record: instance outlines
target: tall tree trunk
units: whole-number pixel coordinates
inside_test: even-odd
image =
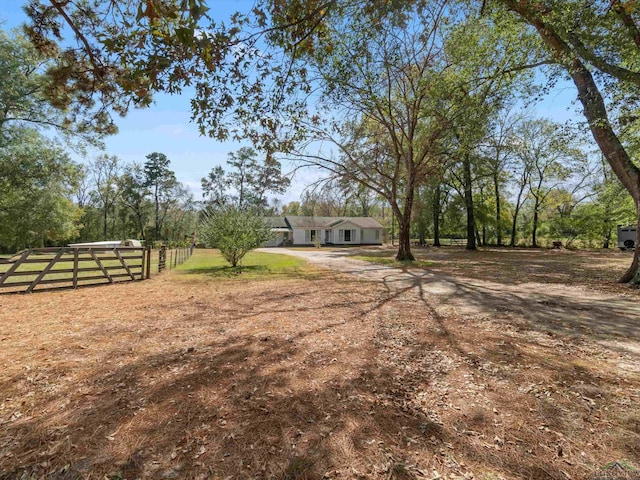
[[[496,172],[493,176],[494,187],[494,191],[496,202],[496,233],[497,239],[496,241],[498,246],[502,246],[502,239],[501,216],[501,199],[499,189],[499,180]]]
[[[522,205],[521,202],[522,196],[526,183],[527,182],[523,182],[518,193],[515,207],[513,217],[511,234],[509,247],[516,247],[517,226],[517,222],[520,209]]]
[[[608,117],[606,106],[597,84],[588,68],[565,41],[557,34],[552,25],[547,24],[537,16],[536,10],[531,8],[528,2],[523,2],[515,0],[502,0],[506,5],[525,19],[537,30],[543,41],[570,75],[578,91],[578,97],[583,106],[583,112],[588,121],[590,129],[595,140],[616,175],[634,199],[640,223],[640,169],[635,165],[613,129]],[[636,241],[636,248],[632,264],[618,282],[624,283],[629,282],[638,276],[640,265],[640,248]]]
[[[103,213],[103,239],[107,241],[108,223],[108,209],[106,205],[105,206]]]
[[[440,247],[440,211],[441,207],[440,203],[441,189],[439,182],[435,188],[434,194],[433,209],[434,238],[433,247]]]
[[[517,227],[517,221],[519,213],[519,206],[516,206],[513,217],[511,234],[509,246],[511,247],[515,247],[516,243]]]
[[[142,216],[138,215],[138,220],[141,237],[142,240],[146,242],[146,240],[144,228],[144,224]]]
[[[395,246],[395,225],[396,213],[394,212],[392,212],[392,216],[391,221],[392,219],[391,232],[391,242],[392,246]]]
[[[467,215],[467,241],[466,250],[477,250],[474,210],[472,190],[471,169],[471,164],[470,155],[466,154],[463,160],[464,182],[464,196]]]
[[[154,241],[158,241],[160,238],[159,214],[159,208],[158,187],[157,182],[156,182],[154,194],[155,206],[155,222],[154,237]]]
[[[424,220],[425,219],[421,219],[418,225],[419,235],[419,242],[421,246],[425,246],[426,244],[426,226]]]
[[[413,261],[414,257],[411,252],[410,235],[411,219],[414,200],[415,182],[415,178],[410,178],[408,184],[402,212],[400,212],[395,201],[392,206],[394,209],[394,213],[398,220],[398,251],[395,259],[398,261]]]
[[[532,247],[536,248],[538,247],[537,243],[537,239],[538,217],[538,206],[536,203],[536,206],[534,210],[533,219],[532,240]]]
[[[610,221],[611,215],[611,206],[608,202],[605,206],[603,228],[604,234],[603,245],[602,249],[609,249],[613,231],[611,225]]]
[[[414,257],[411,252],[410,237],[410,222],[406,220],[404,215],[399,219],[398,232],[398,250],[397,254],[395,258],[398,261],[413,261]]]

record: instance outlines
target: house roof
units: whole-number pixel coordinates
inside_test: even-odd
[[[307,216],[286,216],[286,219],[291,227],[294,228],[296,227],[301,228],[311,227],[322,228],[329,226],[331,222],[336,220],[336,217]]]
[[[338,226],[342,223],[350,223],[364,229],[374,229],[383,228],[381,224],[377,221],[371,217],[340,217],[340,221],[332,225],[332,227]]]
[[[382,225],[374,219],[370,217],[336,217],[304,216],[285,216],[286,220],[292,228],[332,228],[346,222],[350,223],[361,228],[382,228]]]
[[[292,230],[287,223],[285,217],[264,217],[264,222],[272,229],[286,229],[287,231]]]

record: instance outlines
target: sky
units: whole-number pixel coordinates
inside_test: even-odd
[[[197,200],[202,198],[200,181],[216,164],[225,167],[228,153],[238,150],[243,144],[231,142],[220,142],[199,135],[196,125],[190,122],[189,94],[175,95],[157,94],[153,105],[147,109],[130,111],[125,118],[114,118],[120,133],[107,138],[105,153],[117,156],[126,163],[134,162],[143,163],[146,155],[155,152],[164,153],[171,161],[171,168],[175,171],[177,179],[190,188]],[[535,106],[536,114],[560,122],[581,116],[572,104],[576,91],[571,85],[560,83],[543,101]],[[23,0],[0,0],[0,22],[4,22],[3,29],[8,30],[17,27],[27,19],[22,10]],[[299,200],[304,188],[320,178],[320,173],[312,170],[302,170],[297,172],[292,180],[292,186],[286,194],[279,197],[282,203]],[[254,0],[216,0],[211,3],[211,9],[220,20],[228,18],[236,11],[247,12],[254,4]],[[84,157],[71,155],[75,160],[83,163],[90,161],[102,152],[93,150]],[[283,174],[293,169],[292,165],[283,164]]]

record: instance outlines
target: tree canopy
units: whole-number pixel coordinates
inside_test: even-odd
[[[280,162],[272,156],[268,156],[262,162],[258,158],[258,152],[249,147],[242,147],[236,152],[229,152],[227,164],[230,168],[226,171],[222,166],[215,166],[201,181],[204,196],[207,204],[215,209],[228,205],[232,205],[242,210],[251,208],[264,211],[268,203],[267,193],[280,194],[285,192],[290,184],[290,179],[282,174]]]
[[[433,163],[442,163],[441,152],[462,154],[469,234],[475,229],[473,182],[473,156],[462,153],[473,148],[474,115],[479,126],[492,120],[478,117],[491,105],[499,107],[507,101],[510,81],[533,68],[544,66],[551,79],[568,78],[575,84],[578,98],[593,137],[611,169],[635,201],[637,216],[640,211],[640,169],[633,156],[637,137],[638,63],[640,52],[639,8],[636,2],[620,0],[524,0],[352,1],[258,1],[250,13],[234,15],[227,23],[217,22],[203,0],[142,1],[56,0],[31,0],[28,4],[26,34],[47,65],[45,98],[51,105],[88,119],[87,125],[102,133],[111,132],[109,112],[124,114],[133,106],[149,106],[154,92],[177,92],[193,86],[192,115],[202,133],[219,139],[248,139],[270,155],[285,152],[358,182],[388,199],[401,226],[402,243],[406,243],[415,187],[426,185]],[[640,265],[640,245],[636,250],[632,266],[622,280],[634,278]],[[453,120],[444,114],[453,112],[460,119],[458,139],[452,138]],[[398,257],[411,257],[407,245]],[[498,192],[499,178],[492,187]]]
[[[77,187],[80,177],[80,169],[58,145],[42,136],[37,130],[25,128],[10,128],[5,130],[5,145],[0,147],[0,238],[0,247],[12,251],[28,247],[41,247],[57,241],[73,238],[78,232],[78,221],[81,210],[72,202],[72,197]]]

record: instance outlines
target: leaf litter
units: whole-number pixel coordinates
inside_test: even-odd
[[[461,314],[441,300],[425,301],[416,290],[390,291],[378,283],[327,272],[310,279],[213,282],[170,274],[144,282],[95,289],[2,297],[0,372],[0,479],[140,478],[287,479],[456,479],[583,478],[599,467],[617,459],[640,465],[640,374],[619,365],[638,363],[637,351],[611,348],[588,336],[541,330],[504,311],[494,316]],[[637,346],[637,338],[620,339]]]

